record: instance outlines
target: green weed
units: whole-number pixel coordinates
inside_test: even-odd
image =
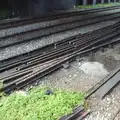
[[[27,93],[29,94],[25,96],[21,94],[14,93],[7,97],[2,97],[4,98],[0,99],[0,120],[56,120],[58,119],[65,114],[71,113],[73,108],[77,106],[76,105],[80,104],[84,104],[84,93],[79,93],[66,91],[58,90],[53,90],[53,94],[49,95],[45,95],[46,88],[34,88]]]
[[[102,4],[90,5],[81,5],[75,7],[77,8],[83,9],[86,8],[93,8],[106,7],[115,6],[120,5],[120,3],[118,2],[114,3],[110,3],[108,4],[106,3]]]

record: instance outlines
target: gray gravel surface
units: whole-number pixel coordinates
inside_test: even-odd
[[[119,108],[120,110],[120,85],[118,85],[112,92],[111,94],[106,97],[104,98],[106,99],[100,100],[99,99],[95,97],[95,95],[90,98],[89,103],[92,113],[91,112],[90,116],[89,116],[84,120],[113,120],[114,116],[118,110]],[[117,116],[116,119],[119,120],[120,120],[120,116]]]

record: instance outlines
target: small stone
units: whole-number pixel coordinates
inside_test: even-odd
[[[25,91],[16,91],[16,93],[23,96],[27,96],[27,92]]]
[[[66,80],[65,83],[66,84],[67,84]]]
[[[69,78],[73,77],[71,76],[73,75],[69,75]]]
[[[77,55],[76,60],[78,62],[82,61],[82,59],[79,55],[78,57]]]
[[[68,61],[62,65],[63,67],[63,68],[67,69],[71,66],[70,65],[69,61]]]
[[[113,46],[114,45],[110,44],[108,46],[109,49],[113,48]]]
[[[50,90],[46,90],[45,93],[45,95],[50,95],[54,93]]]

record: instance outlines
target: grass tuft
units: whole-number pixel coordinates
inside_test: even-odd
[[[77,8],[83,9],[86,8],[93,8],[106,7],[116,6],[120,5],[120,3],[118,2],[114,3],[108,3],[110,4],[106,3],[102,4],[90,5],[79,5],[75,7]]]

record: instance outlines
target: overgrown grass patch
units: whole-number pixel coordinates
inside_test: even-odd
[[[104,7],[108,7],[120,5],[120,3],[118,2],[114,3],[108,3],[110,4],[106,3],[102,4],[90,5],[79,5],[75,7],[77,8],[83,9],[86,8],[95,8]]]
[[[71,113],[73,108],[77,106],[77,105],[84,104],[84,98],[85,94],[83,93],[79,93],[67,91],[57,90],[53,90],[53,94],[49,95],[47,95],[45,94],[46,88],[35,88],[31,90],[30,90],[26,96],[25,96],[21,94],[14,93],[9,96],[5,97],[3,97],[0,101],[0,120],[56,120],[63,116],[65,114]]]

